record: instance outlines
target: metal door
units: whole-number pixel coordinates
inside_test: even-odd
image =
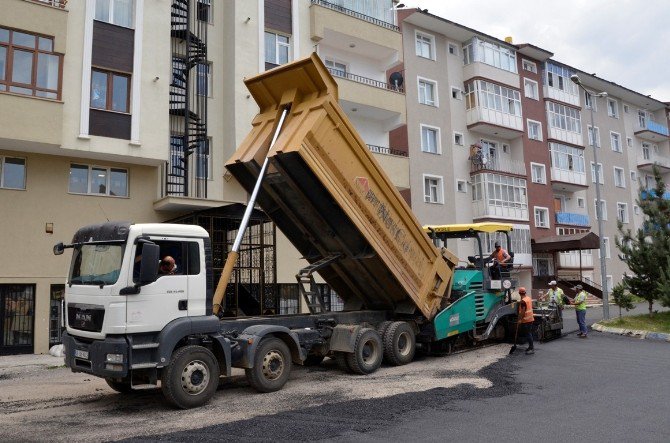
[[[18,354],[25,353],[32,353],[34,346],[34,318],[35,296],[35,285],[3,284],[0,287],[0,355]]]

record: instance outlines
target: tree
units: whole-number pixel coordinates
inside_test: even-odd
[[[619,308],[619,316],[622,317],[622,309],[628,311],[634,308],[633,298],[632,294],[625,289],[625,285],[623,283],[619,283],[613,288],[612,295],[614,302]]]
[[[644,220],[640,228],[634,232],[630,229],[624,229],[622,222],[618,222],[619,235],[615,237],[616,245],[620,252],[619,256],[628,266],[631,273],[625,273],[622,281],[623,287],[631,293],[648,301],[650,317],[653,313],[653,301],[664,299],[670,288],[658,284],[664,281],[670,283],[667,279],[670,275],[664,276],[664,272],[668,272],[667,255],[670,250],[670,202],[667,198],[665,186],[658,168],[654,165],[653,172],[656,183],[655,189],[646,189],[641,186],[637,203],[644,215]]]
[[[670,307],[670,256],[668,256],[666,260],[664,265],[661,270],[661,276],[657,284],[657,289],[660,295],[659,298],[660,301],[663,306]]]

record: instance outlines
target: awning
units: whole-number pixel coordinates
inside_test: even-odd
[[[570,235],[546,237],[531,242],[532,252],[536,253],[541,252],[551,252],[577,250],[584,250],[599,249],[600,243],[598,235],[592,232],[584,233]]]
[[[432,230],[439,233],[444,232],[467,232],[471,231],[492,233],[497,232],[509,232],[513,230],[513,225],[502,223],[483,222],[479,223],[462,224],[440,225],[428,225],[423,227],[424,231],[429,232]]]

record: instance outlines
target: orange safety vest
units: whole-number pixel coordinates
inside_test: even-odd
[[[519,323],[532,323],[534,320],[534,318],[532,306],[532,299],[527,295],[521,299],[520,303],[524,303],[525,305],[525,312],[523,316],[519,321]]]
[[[496,260],[501,263],[502,263],[506,256],[510,256],[509,255],[505,249],[501,248],[500,250],[496,251],[494,251]]]

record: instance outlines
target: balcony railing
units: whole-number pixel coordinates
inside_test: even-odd
[[[383,89],[404,94],[404,88],[401,86],[396,87],[396,86],[383,81],[372,79],[358,75],[339,69],[331,68],[329,66],[328,71],[335,77],[344,78],[355,82],[365,84],[376,88]]]
[[[474,155],[471,159],[471,173],[474,173],[482,171],[493,171],[526,176],[526,167],[524,162],[497,158],[493,158],[479,155]]]
[[[644,126],[640,125],[637,127],[637,131],[642,131],[647,130],[667,137],[670,136],[670,131],[667,127],[659,123],[653,121],[647,120]]]
[[[580,226],[590,226],[590,221],[588,215],[575,213],[561,212],[556,212],[556,223],[560,224]]]
[[[366,144],[370,152],[387,155],[393,155],[397,156],[408,157],[408,153],[404,151],[397,150],[392,148],[383,147],[369,144]]]
[[[36,2],[47,4],[54,7],[61,8],[61,9],[65,8],[67,3],[68,3],[68,0],[32,0]]]
[[[399,32],[399,27],[391,23],[381,20],[377,18],[366,15],[354,10],[349,9],[335,4],[325,0],[311,0],[311,3],[357,18],[384,28]]]

